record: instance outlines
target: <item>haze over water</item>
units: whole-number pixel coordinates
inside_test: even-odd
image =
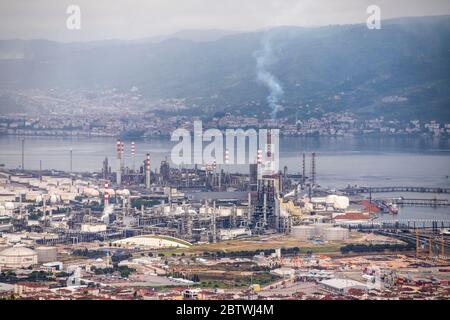
[[[391,185],[413,185],[449,187],[450,181],[447,177],[450,173],[450,143],[449,139],[411,138],[355,138],[351,137],[333,138],[280,138],[280,170],[286,165],[290,173],[298,173],[301,168],[301,154],[305,151],[307,158],[307,174],[310,168],[310,152],[317,152],[317,174],[319,183],[324,186],[333,187],[341,187],[351,184],[380,186]],[[73,149],[73,171],[100,171],[103,159],[107,156],[113,169],[115,165],[116,149],[114,138],[72,138],[50,137],[25,137],[25,169],[38,169],[40,159],[44,169],[69,170],[69,151]],[[159,166],[161,161],[170,156],[171,148],[176,144],[166,139],[136,140],[137,153],[136,158],[137,165],[143,161],[147,152],[151,153],[152,169]],[[8,168],[19,168],[21,160],[21,138],[14,136],[0,136],[0,164],[4,164]],[[126,165],[130,165],[130,142],[125,140],[125,157]],[[248,166],[230,166],[230,171],[248,172]]]
[[[307,156],[307,175],[310,171],[310,152],[317,152],[317,181],[322,187],[341,188],[348,185],[373,186],[415,186],[450,187],[450,141],[446,139],[393,137],[385,138],[344,137],[334,138],[290,138],[280,138],[280,170],[286,165],[289,173],[298,173],[301,169],[301,155],[304,151]],[[103,159],[108,156],[113,171],[116,165],[115,138],[72,138],[50,137],[25,137],[25,169],[38,169],[40,159],[44,169],[69,170],[70,149],[73,149],[73,171],[100,171]],[[170,160],[171,147],[175,144],[167,139],[136,140],[136,167],[143,161],[146,153],[151,152],[152,168],[159,167],[160,163],[166,157]],[[6,168],[19,168],[21,159],[21,147],[20,138],[15,136],[0,136],[0,164],[4,164]],[[450,208],[415,208],[400,208],[399,217],[436,218],[450,218]],[[130,152],[130,141],[125,141],[125,164],[131,167]],[[248,172],[248,166],[231,166],[227,169],[232,172]],[[433,196],[440,198],[449,198],[444,195],[425,195],[415,194],[411,197],[423,198]]]

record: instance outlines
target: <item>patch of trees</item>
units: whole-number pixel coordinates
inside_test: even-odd
[[[39,209],[39,211],[34,211],[29,214],[29,219],[32,220],[37,220],[43,216],[43,211],[42,213]]]
[[[0,282],[9,283],[15,283],[20,281],[35,282],[54,280],[52,274],[44,271],[34,271],[31,273],[26,277],[17,277],[16,273],[12,271],[7,271],[5,272],[1,272],[0,275]]]
[[[414,249],[414,245],[412,244],[391,244],[388,243],[384,244],[349,244],[344,246],[340,248],[341,253],[345,254],[351,252],[357,253],[362,252],[384,252],[385,250],[394,251],[405,251],[409,250]]]
[[[116,269],[120,274],[120,276],[124,278],[128,278],[131,273],[136,271],[136,269],[132,268],[127,267],[129,266],[120,266]]]
[[[155,200],[137,199],[133,199],[131,202],[131,206],[134,208],[140,209],[142,205],[145,207],[151,207],[157,205],[161,203],[159,200]]]
[[[286,255],[295,255],[299,254],[301,250],[299,250],[301,249],[297,247],[294,247],[290,248],[281,248],[281,254]]]
[[[84,249],[78,249],[73,251],[73,255],[77,256],[86,257],[91,259],[95,259],[105,257],[106,255],[105,251],[97,250],[89,250],[86,248]]]
[[[115,270],[114,269],[113,267],[101,268],[92,267],[91,270],[92,271],[97,275],[102,275],[113,274]]]
[[[255,265],[251,267],[251,271],[255,271],[258,272],[263,271],[268,272],[272,269],[270,268],[272,267],[259,265]]]
[[[70,274],[66,272],[59,272],[55,274],[56,277],[61,278],[66,278],[70,276]]]
[[[93,211],[102,211],[104,210],[104,206],[103,204],[98,202],[99,201],[92,201],[89,203],[84,205],[85,208],[88,208],[92,210]],[[110,202],[111,204],[111,201]]]
[[[263,249],[265,250],[261,250],[245,251],[247,250],[241,251],[232,251],[228,252],[222,251],[218,251],[214,253],[205,254],[206,256],[211,255],[209,256],[214,256],[218,258],[227,257],[252,257],[259,254],[264,253],[264,255],[269,255],[275,252],[275,250],[273,249]]]
[[[120,276],[124,278],[128,278],[131,273],[136,271],[136,269],[132,268],[127,267],[129,266],[117,266],[116,263],[113,267],[101,268],[92,267],[91,270],[92,271],[97,275],[105,275],[112,274],[116,272],[117,272],[121,275]]]
[[[44,271],[33,271],[28,277],[27,281],[36,281],[34,282],[43,281],[48,281],[52,279],[52,274],[49,273]]]
[[[112,255],[111,259],[113,263],[117,263],[122,261],[124,260],[128,260],[132,255],[130,253],[124,252],[118,252],[113,255]]]
[[[18,281],[18,279],[16,273],[10,270],[9,271],[3,272],[0,273],[0,282],[9,283],[13,283]]]
[[[264,253],[264,255],[270,255],[273,253],[275,253],[275,249],[263,249],[259,250],[231,251],[227,252],[223,251],[209,252],[204,252],[203,255],[206,256],[219,257],[217,258],[226,257],[252,257],[256,255],[261,255],[259,254]],[[296,255],[300,253],[301,249],[297,247],[294,247],[290,248],[281,248],[281,253],[284,255]]]

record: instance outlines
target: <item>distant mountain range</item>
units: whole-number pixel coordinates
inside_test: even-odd
[[[351,111],[363,117],[385,116],[385,118],[450,120],[450,16],[403,18],[383,21],[381,30],[370,30],[363,24],[311,28],[291,27],[280,27],[258,32],[235,32],[219,30],[199,31],[191,30],[169,36],[127,41],[117,40],[80,43],[61,43],[44,40],[0,40],[0,89],[53,88],[115,88],[128,91],[136,86],[140,93],[151,99],[170,98],[185,98],[188,105],[193,105],[193,112],[208,114],[230,111],[243,114],[271,114],[270,85],[279,84],[275,102],[280,106],[276,116],[309,117],[332,111]],[[0,98],[0,110],[6,111],[7,100]],[[261,57],[265,75],[261,76],[261,66],[257,62]]]

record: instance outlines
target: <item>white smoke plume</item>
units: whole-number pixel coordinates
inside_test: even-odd
[[[278,110],[281,107],[280,102],[281,99],[284,94],[283,88],[280,82],[269,70],[270,65],[272,65],[276,59],[275,54],[273,50],[273,41],[274,33],[269,30],[263,36],[261,42],[261,48],[255,53],[257,72],[257,76],[258,80],[266,86],[269,90],[269,94],[267,97],[267,102],[272,111],[271,112],[272,118],[275,118]]]

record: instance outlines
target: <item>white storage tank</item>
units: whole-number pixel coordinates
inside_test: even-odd
[[[232,208],[228,207],[219,207],[219,215],[223,217],[227,217],[232,215]]]
[[[342,209],[344,210],[348,208],[349,206],[349,198],[345,196],[338,196],[336,199],[335,203],[334,205],[335,209]]]
[[[108,229],[107,228],[106,224],[100,223],[83,223],[81,226],[81,230],[82,232],[93,233],[104,232]]]
[[[130,191],[128,189],[125,189],[121,190],[117,190],[116,193],[117,196],[128,196],[130,195]]]
[[[0,252],[0,267],[5,268],[11,269],[20,268],[27,268],[34,265],[38,264],[37,257],[37,253],[33,250],[25,247],[17,246],[18,247],[13,247],[5,249]]]
[[[347,240],[349,237],[349,230],[344,228],[338,227],[333,227],[331,228],[325,228],[323,231],[323,239],[327,241],[338,241]]]
[[[57,248],[55,247],[50,247],[43,246],[35,248],[36,253],[37,251],[38,259],[38,263],[44,263],[57,261]]]
[[[83,194],[87,196],[94,197],[98,197],[100,195],[99,191],[93,188],[89,188],[91,187],[87,188],[84,188],[83,190]]]
[[[301,225],[299,226],[293,226],[291,229],[291,234],[295,239],[300,240],[307,240],[315,236],[315,229],[313,226],[305,225]]]
[[[328,195],[326,198],[326,204],[330,206],[334,206],[335,202],[336,203],[338,196],[336,195]]]
[[[59,202],[60,198],[59,195],[56,194],[52,194],[50,197],[50,203],[54,204],[58,202]]]

